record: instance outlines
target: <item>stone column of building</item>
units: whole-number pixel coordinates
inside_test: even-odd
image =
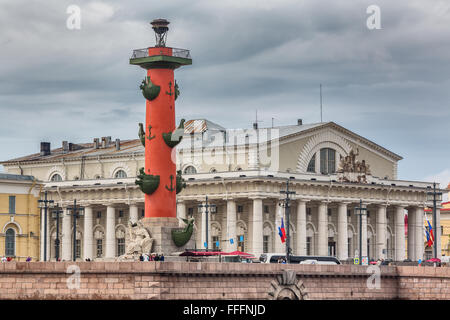
[[[348,251],[348,226],[347,211],[347,207],[348,203],[343,202],[338,204],[338,212],[337,235],[337,259],[344,260],[348,259],[349,254]]]
[[[383,250],[387,250],[386,241],[386,233],[387,227],[386,210],[387,206],[385,205],[379,205],[377,206],[376,229],[376,253],[375,258],[378,259],[385,259],[387,255],[383,253]]]
[[[136,223],[139,220],[138,207],[136,203],[131,203],[129,206],[130,220],[132,223]]]
[[[285,216],[284,215],[283,208],[280,206],[278,200],[275,204],[276,208],[275,219],[274,242],[274,252],[277,253],[285,253],[285,244],[281,242],[281,239],[279,235],[278,228],[279,227],[281,227],[281,218]],[[286,229],[286,225],[285,223],[285,227]]]
[[[86,205],[84,211],[84,224],[83,237],[84,237],[83,241],[83,245],[84,259],[90,258],[92,261],[93,257],[93,210],[92,206],[88,205]]]
[[[226,245],[225,247],[227,252],[232,252],[237,250],[236,226],[236,202],[232,199],[227,199],[226,225]],[[230,242],[230,239],[233,239],[233,243]]]
[[[259,257],[263,252],[263,205],[262,198],[254,198],[253,201],[252,226],[253,227],[252,232],[252,243],[251,247],[252,249],[252,253],[256,256],[254,257]]]
[[[201,210],[201,219],[202,223],[201,224],[201,249],[205,249],[204,243],[206,242],[206,228],[208,228],[208,239],[207,246],[208,244],[208,249],[212,249],[211,236],[211,212],[209,207],[208,210],[208,226],[206,226],[206,208],[204,207],[206,204],[204,201],[202,204],[203,206]],[[208,202],[209,206],[212,202]]]
[[[61,260],[68,261],[72,260],[71,239],[72,239],[71,234],[72,227],[71,220],[71,214],[70,216],[69,211],[67,208],[63,208],[62,227],[62,231],[61,252]]]
[[[296,224],[297,234],[296,248],[297,250],[293,253],[300,255],[306,255],[306,238],[307,240],[306,233],[306,201],[302,200],[297,200],[297,215],[296,219],[297,225]]]
[[[44,209],[41,209],[41,216],[40,220],[41,224],[40,229],[40,261],[44,261],[44,243],[46,243],[47,251],[46,252],[46,257],[47,261],[50,261],[51,257],[50,246],[51,239],[50,230],[50,223],[52,222],[51,209],[48,209],[47,214],[47,241],[45,242],[44,238],[45,232],[45,218]]]
[[[394,250],[395,254],[394,257],[395,261],[403,261],[405,258],[405,238],[404,215],[404,207],[402,206],[397,206],[395,209],[394,217],[395,235],[395,246]]]
[[[412,261],[417,261],[416,257],[415,246],[415,242],[416,238],[415,234],[416,228],[416,208],[408,208],[408,215],[407,236],[407,257]]]
[[[184,228],[185,224],[181,219],[186,219],[186,205],[184,201],[180,200],[178,200],[177,203],[177,217],[179,220],[179,226]]]
[[[415,253],[416,261],[421,260],[423,260],[424,252],[424,208],[422,207],[416,207],[415,220],[416,218],[415,225],[416,228],[415,233],[415,249],[414,247]]]
[[[115,257],[115,207],[111,205],[107,205],[106,218],[106,233],[105,238],[106,242],[105,247],[105,259],[111,259]]]
[[[328,254],[328,221],[327,206],[327,202],[320,202],[318,208],[318,243],[317,245],[318,255],[327,256]]]
[[[368,255],[367,244],[368,246],[367,227],[367,220],[368,208],[367,210],[368,203],[364,204],[362,204],[362,207],[367,209],[364,211],[362,211],[362,215],[360,216],[362,220],[361,223],[362,231],[361,229],[362,245],[361,251],[362,251],[361,257],[367,257]],[[359,246],[358,249],[359,251]]]

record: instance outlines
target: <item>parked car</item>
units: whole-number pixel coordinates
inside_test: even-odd
[[[299,256],[291,255],[290,257],[291,263],[302,264],[325,264],[338,265],[342,263],[335,257],[329,256]],[[260,261],[263,263],[277,263],[281,259],[285,259],[286,255],[277,253],[268,253],[260,255]]]

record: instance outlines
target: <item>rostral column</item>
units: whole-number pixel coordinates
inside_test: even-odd
[[[140,87],[146,100],[146,113],[145,126],[140,122],[139,135],[140,139],[145,148],[145,169],[141,168],[136,182],[145,194],[145,220],[156,220],[146,218],[170,218],[168,219],[156,219],[160,221],[167,221],[176,219],[176,194],[180,192],[185,185],[181,176],[181,172],[176,173],[175,154],[174,147],[181,141],[184,131],[184,119],[176,128],[175,119],[175,101],[179,94],[178,86],[174,78],[174,70],[182,66],[192,64],[189,50],[166,47],[166,41],[169,21],[162,19],[157,19],[151,22],[152,27],[155,32],[156,46],[147,48],[134,50],[130,64],[139,66],[147,70],[147,75]]]

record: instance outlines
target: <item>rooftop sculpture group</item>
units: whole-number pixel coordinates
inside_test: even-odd
[[[356,152],[352,149],[347,156],[343,157],[341,156],[337,171],[338,177],[339,182],[346,182],[367,183],[367,176],[371,174],[370,172],[370,168],[369,164],[366,164],[365,160],[360,161],[355,159],[359,154],[359,149],[356,149]]]

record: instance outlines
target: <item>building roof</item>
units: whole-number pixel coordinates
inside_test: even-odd
[[[62,147],[51,150],[50,154],[44,155],[37,153],[1,162],[0,163],[6,165],[21,162],[47,161],[69,160],[78,160],[84,157],[88,158],[99,157],[113,157],[132,154],[144,154],[144,148],[139,139],[133,139],[131,140],[120,140],[120,150],[116,149],[114,141],[105,147],[96,148],[94,143],[90,143],[72,144],[75,146],[69,151],[64,151]],[[279,126],[268,128],[258,128],[261,129],[278,129],[277,139],[283,140],[326,127],[330,127],[354,138],[387,155],[396,160],[401,160],[402,157],[355,133],[333,122],[323,122],[319,123],[297,125]],[[203,141],[203,147],[223,146],[223,139],[214,138],[218,135],[222,136],[225,131],[229,133],[234,131],[238,132],[247,129],[227,129],[213,122],[206,119],[193,119],[185,122],[185,135],[191,136],[192,133],[209,133],[209,137]],[[179,146],[180,150],[191,146],[187,139],[183,139]],[[264,143],[271,139],[270,136],[262,135],[259,140],[259,143]]]
[[[4,180],[19,181],[33,181],[35,180],[34,176],[24,175],[10,174],[4,173],[0,173],[0,180]]]
[[[200,133],[204,132],[208,130],[214,130],[221,131],[226,130],[225,128],[213,122],[206,119],[192,119],[194,120],[189,120],[185,122],[184,126],[184,130],[185,134]]]

